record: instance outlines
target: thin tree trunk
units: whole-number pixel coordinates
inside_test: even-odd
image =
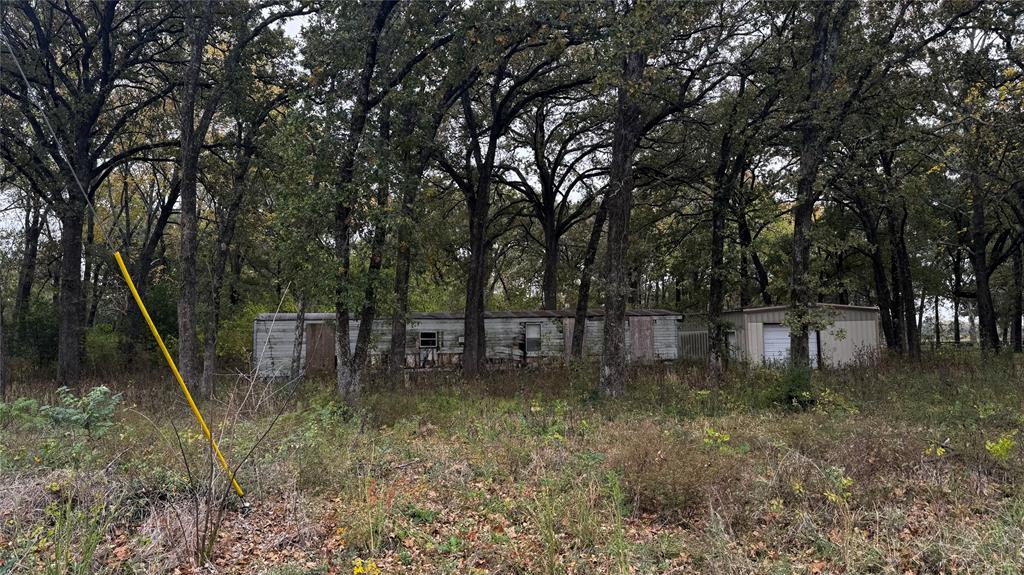
[[[381,223],[375,227],[371,241],[371,253],[367,271],[367,282],[364,294],[363,305],[360,315],[360,321],[351,368],[351,396],[357,399],[362,391],[363,375],[370,363],[369,351],[372,335],[372,329],[377,309],[377,286],[383,261],[383,253],[386,237],[386,227]],[[382,207],[386,198],[386,194],[377,199]]]
[[[294,333],[293,354],[292,352],[290,375],[296,386],[303,373],[302,364],[305,328],[305,319],[307,311],[308,299],[305,294],[300,292],[299,297],[299,305]]]
[[[1013,247],[1012,258],[1012,272],[1013,276],[1011,302],[1011,338],[1012,348],[1015,353],[1022,353],[1022,314],[1024,314],[1024,282],[1024,256],[1022,256],[1021,246]]]
[[[903,349],[894,324],[892,304],[893,300],[889,287],[888,278],[885,269],[882,250],[878,243],[877,232],[869,232],[867,236],[868,242],[871,246],[870,260],[874,279],[876,300],[878,304],[880,313],[880,321],[887,348],[899,352]]]
[[[972,216],[970,230],[971,240],[971,262],[975,272],[976,288],[976,300],[981,350],[998,351],[1000,346],[997,321],[990,285],[990,271],[987,256],[987,242],[986,213],[984,192],[981,188],[979,176],[973,173],[970,178],[974,193],[972,199]]]
[[[952,292],[953,312],[953,339],[955,346],[959,347],[961,343],[961,327],[960,323],[961,313],[961,294],[963,287],[962,260],[960,255],[959,246],[949,252],[952,260],[953,276],[953,288]]]
[[[642,135],[642,111],[633,92],[642,79],[646,55],[638,50],[626,55],[623,62],[621,84],[618,88],[616,112],[613,131],[612,157],[605,200],[608,223],[607,247],[604,270],[605,284],[605,314],[599,388],[603,394],[611,397],[620,396],[625,393],[627,354],[625,338],[626,304],[629,295],[628,248],[633,189],[633,166],[635,153]]]
[[[83,250],[83,262],[84,266],[83,278],[84,282],[83,287],[84,304],[86,309],[90,308],[96,295],[96,283],[98,279],[93,277],[95,264],[93,256],[95,232],[95,219],[92,210],[86,210],[85,236]],[[91,326],[88,320],[88,313],[83,315],[85,323],[83,327],[86,329]]]
[[[935,295],[933,300],[934,316],[934,335],[935,349],[938,350],[941,344],[941,324],[939,310],[939,296]]]
[[[370,245],[370,258],[366,273],[366,283],[360,317],[360,322],[351,367],[351,390],[350,395],[354,398],[358,398],[362,390],[363,376],[371,361],[369,352],[377,306],[377,290],[382,263],[387,231],[385,219],[382,214],[373,230]],[[385,105],[380,114],[380,139],[391,144],[390,107]],[[390,192],[389,186],[382,182],[377,185],[376,205],[382,210],[387,208]]]
[[[185,5],[185,30],[189,37],[189,61],[185,68],[179,113],[180,164],[180,254],[178,320],[179,369],[186,382],[195,382],[200,376],[197,309],[198,301],[198,203],[197,195],[199,155],[205,130],[196,130],[196,101],[198,97],[200,73],[211,26],[212,3],[208,0],[199,5]]]
[[[969,341],[973,344],[977,344],[979,339],[978,335],[976,303],[972,303],[968,305],[968,335]]]
[[[403,197],[402,207],[400,213],[402,220],[398,226],[395,272],[394,290],[396,301],[391,330],[391,346],[389,351],[388,372],[390,378],[395,381],[404,371],[406,359],[406,349],[407,323],[410,315],[409,304],[409,287],[412,258],[412,228],[410,220],[416,191],[407,190]]]
[[[593,265],[595,261],[607,214],[603,201],[596,213],[593,225],[583,258],[573,331],[571,349],[571,356],[574,360],[583,358],[584,342],[587,317],[593,277]]]
[[[355,398],[350,394],[353,390],[351,354],[349,330],[350,312],[348,299],[351,249],[353,191],[351,187],[354,179],[356,157],[361,146],[369,114],[375,103],[371,101],[371,85],[377,64],[380,37],[398,1],[388,0],[378,4],[364,50],[353,107],[350,116],[348,133],[339,162],[338,176],[335,185],[336,197],[333,230],[337,271],[335,275],[336,357],[336,391],[347,401],[352,402]]]
[[[7,342],[4,329],[5,325],[4,303],[2,294],[0,294],[0,402],[6,402],[6,385],[7,379],[6,375],[7,369],[6,364]]]
[[[15,295],[12,322],[15,340],[24,336],[24,324],[29,308],[35,277],[38,258],[38,245],[41,232],[43,215],[34,197],[28,198],[32,205],[25,213],[25,236]]]
[[[743,214],[744,207],[740,206],[740,214],[738,214],[738,233],[740,244],[746,254],[744,261],[749,257],[750,264],[753,266],[758,286],[758,292],[760,295],[763,305],[769,306],[774,303],[769,290],[769,280],[767,271],[762,261],[753,246],[753,238],[744,212]],[[742,307],[748,304],[741,304]]]
[[[106,285],[108,275],[107,273],[109,268],[101,261],[96,263],[93,272],[93,277],[90,283],[93,287],[93,291],[85,321],[85,325],[90,328],[94,326],[103,292],[102,286]]]
[[[170,189],[150,232],[139,251],[137,259],[133,262],[129,260],[128,264],[132,272],[133,280],[141,297],[145,302],[150,284],[149,274],[151,270],[166,229],[172,215],[179,196],[180,188],[180,180],[176,179],[170,184]],[[124,352],[127,357],[132,357],[135,351],[135,347],[144,326],[143,318],[137,310],[127,307],[125,311],[127,315],[125,319],[127,331],[124,341]]]
[[[350,231],[351,210],[344,203],[339,203],[335,206],[334,221],[334,230],[335,254],[337,269],[335,280],[335,321],[336,392],[347,401],[351,401],[351,372],[350,368],[351,354],[349,328],[350,318],[349,301]],[[339,190],[340,195],[345,190]]]
[[[203,358],[203,367],[199,389],[202,397],[212,397],[215,392],[214,381],[217,365],[217,345],[224,280],[231,248],[245,193],[246,178],[254,149],[250,147],[243,154],[233,176],[231,200],[224,210],[224,220],[219,230],[211,274],[211,284],[209,298],[210,309],[206,319]]]

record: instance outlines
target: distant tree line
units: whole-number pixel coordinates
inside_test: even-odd
[[[605,309],[600,388],[615,396],[626,388],[626,308],[656,306],[706,314],[714,369],[728,362],[726,309],[739,306],[788,304],[793,363],[808,364],[808,336],[822,302],[878,305],[886,348],[914,359],[921,354],[924,326],[950,325],[960,342],[960,316],[974,321],[982,350],[1021,349],[1024,219],[1024,4],[1012,0],[734,1],[438,1],[198,0],[191,2],[41,0],[0,3],[0,242],[0,292],[7,363],[55,364],[60,381],[75,386],[103,349],[122,362],[151,347],[109,252],[118,249],[177,354],[180,368],[203,396],[212,394],[219,363],[237,356],[256,312],[331,308],[337,318],[337,392],[354,400],[366,383],[373,318],[393,317],[393,346],[385,364],[393,375],[403,367],[406,318],[412,310],[465,309],[463,370],[473,377],[486,365],[484,311],[499,308],[575,309],[574,354],[579,357],[587,309]],[[360,321],[356,342],[349,342],[348,324]]]

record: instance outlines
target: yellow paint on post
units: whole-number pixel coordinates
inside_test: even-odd
[[[193,413],[217,458],[230,479],[232,486],[240,498],[244,496],[244,492],[235,479],[234,474],[220,450],[207,425],[163,340],[153,322],[132,280],[120,253],[116,250],[114,257],[141,313],[184,395]]]

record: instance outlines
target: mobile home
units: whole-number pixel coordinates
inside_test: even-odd
[[[289,372],[296,344],[300,345],[300,366],[306,373],[327,372],[335,370],[335,317],[333,313],[306,313],[302,334],[297,334],[297,313],[265,313],[255,318],[253,334],[253,369],[257,374],[265,376],[283,376]],[[487,311],[484,319],[487,359],[488,363],[527,363],[565,360],[571,350],[574,316],[573,311],[530,310],[526,311]],[[460,365],[464,341],[464,315],[460,312],[413,313],[406,326],[406,367],[426,368]],[[679,358],[679,323],[682,317],[678,312],[658,309],[644,310],[627,310],[626,340],[628,357],[635,362],[669,361]],[[383,318],[374,321],[371,331],[370,354],[372,363],[380,363],[390,350],[392,319]],[[586,356],[600,356],[602,344],[603,311],[595,310],[588,314],[583,343]],[[354,348],[360,323],[354,320],[349,323],[350,345]]]

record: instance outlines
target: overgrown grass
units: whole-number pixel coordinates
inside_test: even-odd
[[[1024,464],[1017,434],[1024,425],[1024,368],[1013,358],[956,354],[914,363],[887,361],[875,367],[793,374],[739,366],[717,382],[698,368],[676,365],[644,368],[632,375],[628,397],[611,402],[594,394],[595,372],[590,367],[502,373],[468,384],[453,374],[430,374],[399,388],[374,390],[354,409],[333,400],[328,382],[308,382],[289,400],[247,389],[205,406],[230,460],[243,457],[283,407],[284,414],[238,475],[255,509],[247,517],[230,510],[210,558],[226,572],[314,573],[378,568],[387,573],[792,573],[1017,573],[1024,570]],[[103,381],[126,400],[102,438],[74,432],[55,422],[23,426],[14,414],[0,419],[5,439],[0,452],[0,541],[4,570],[44,573],[58,556],[91,572],[168,572],[191,565],[191,557],[179,551],[188,535],[186,503],[205,487],[186,478],[181,457],[210,469],[204,441],[174,398],[121,381]]]

